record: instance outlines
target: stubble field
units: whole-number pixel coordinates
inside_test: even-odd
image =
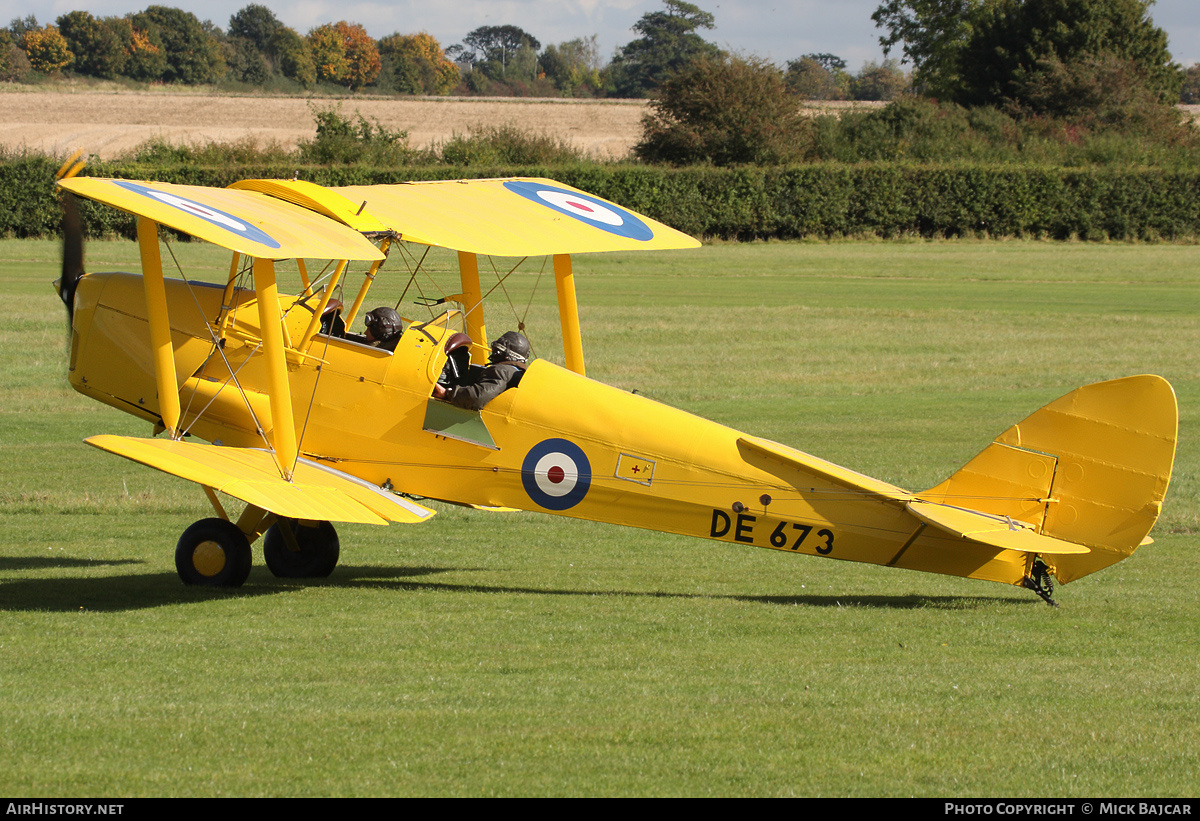
[[[426,148],[484,126],[512,126],[566,140],[592,157],[606,160],[626,158],[642,134],[641,121],[648,108],[647,100],[415,97],[397,98],[356,97],[343,99],[219,94],[184,87],[154,88],[147,90],[62,86],[52,90],[0,83],[0,149],[29,149],[60,157],[77,149],[109,160],[153,138],[177,145],[250,140],[262,146],[275,142],[289,149],[315,135],[313,108],[339,107],[344,116],[359,114],[392,130],[406,130],[414,148]],[[878,102],[810,102],[800,104],[809,115],[885,105]],[[1193,117],[1200,115],[1200,106],[1179,106]]]
[[[357,113],[388,128],[407,130],[413,147],[425,147],[482,126],[512,125],[566,139],[589,154],[602,158],[623,158],[640,136],[640,121],[647,105],[643,101],[603,100],[460,98],[348,99],[219,95],[185,90],[118,91],[76,90],[27,90],[12,85],[0,91],[0,145],[12,149],[27,148],[59,156],[79,148],[107,160],[155,137],[174,144],[197,144],[252,139],[261,144],[277,143],[290,147],[315,135],[312,107],[338,107],[346,117]]]

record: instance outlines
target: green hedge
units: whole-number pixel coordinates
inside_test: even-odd
[[[587,165],[498,169],[450,167],[379,169],[359,167],[157,167],[109,164],[90,165],[87,174],[224,187],[242,177],[300,178],[327,185],[389,183],[409,180],[507,176],[547,176],[633,209],[696,236],[732,239],[879,236],[957,237],[962,236],[1077,238],[1092,240],[1194,240],[1200,236],[1200,171],[1179,172],[968,165],[944,167],[882,163],[855,165],[830,164],[761,168],[679,168]],[[56,163],[46,158],[28,157],[0,163],[0,235],[11,237],[55,236],[59,230],[59,211],[52,184]],[[132,233],[132,219],[110,208],[88,204],[83,211],[86,228],[90,236]]]

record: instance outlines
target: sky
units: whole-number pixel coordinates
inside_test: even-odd
[[[661,0],[437,0],[378,2],[367,0],[256,0],[271,9],[282,22],[302,34],[320,24],[344,20],[362,25],[376,39],[395,33],[429,32],[445,47],[461,42],[466,33],[482,25],[516,25],[540,40],[543,46],[595,34],[604,58],[636,36],[631,27],[645,13],[663,8]],[[878,30],[870,19],[880,0],[701,0],[694,4],[714,15],[716,27],[700,34],[724,49],[770,59],[781,65],[806,53],[832,53],[846,60],[849,71],[857,72],[865,62],[884,60]],[[1200,0],[1159,0],[1150,10],[1155,23],[1168,33],[1170,49],[1177,63],[1187,66],[1200,62]],[[121,0],[0,0],[0,26],[33,13],[42,25],[72,10],[86,10],[98,17],[119,16],[138,11],[153,3]],[[226,30],[230,17],[252,0],[158,0],[158,4],[183,9]]]

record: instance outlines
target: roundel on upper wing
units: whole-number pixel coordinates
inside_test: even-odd
[[[522,483],[529,497],[538,505],[549,510],[561,511],[573,507],[583,500],[590,486],[591,474],[590,463],[583,451],[575,444],[564,439],[549,439],[541,442],[530,449],[522,464]]]
[[[113,180],[114,184],[125,189],[148,197],[208,222],[213,225],[239,235],[251,241],[276,249],[281,247],[278,242],[256,226],[247,223],[225,212],[177,195],[124,180]]]
[[[616,235],[640,241],[647,241],[653,238],[653,232],[639,217],[620,207],[579,192],[536,182],[517,180],[503,182],[505,188],[532,201],[574,218],[584,223]]]

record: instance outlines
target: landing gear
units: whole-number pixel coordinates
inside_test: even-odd
[[[224,519],[208,518],[196,522],[185,530],[178,542],[175,557],[177,570],[184,584],[221,587],[239,587],[247,580],[251,567],[251,549],[248,539],[236,525]]]
[[[267,566],[275,576],[285,578],[321,578],[330,576],[338,561],[340,552],[340,543],[335,529],[329,521],[322,521],[313,525],[303,524],[294,519],[280,519],[267,530],[264,537],[263,550]]]
[[[251,569],[252,553],[249,539],[239,526],[223,518],[209,518],[195,522],[180,537],[176,551],[176,567],[184,584],[219,587],[239,587],[245,582]],[[285,578],[320,578],[329,576],[336,566],[340,553],[340,544],[335,528],[330,522],[302,523],[294,519],[279,519],[265,532],[263,544],[264,557],[268,567],[275,576]],[[242,524],[258,531],[254,524],[263,517],[257,515],[252,522]]]
[[[1045,563],[1039,558],[1035,558],[1030,575],[1026,576],[1022,582],[1023,586],[1035,592],[1050,606],[1057,608],[1058,604],[1053,600],[1053,577]]]

